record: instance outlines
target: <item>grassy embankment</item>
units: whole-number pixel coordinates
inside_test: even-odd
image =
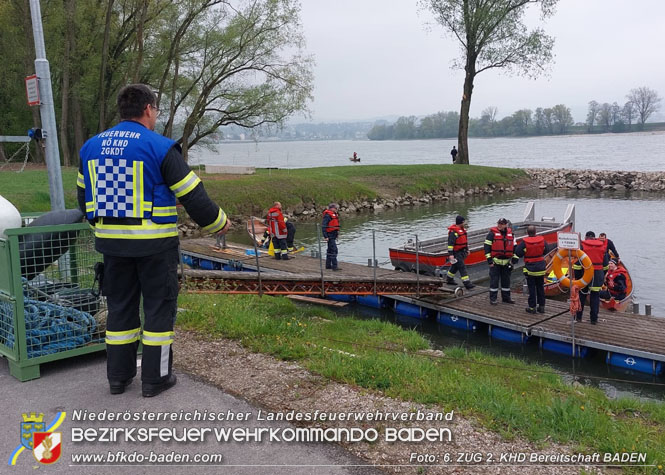
[[[521,170],[515,169],[473,166],[435,165],[397,165],[393,166],[355,166],[284,170],[258,170],[256,174],[247,176],[242,175],[228,176],[200,174],[209,195],[231,215],[247,216],[265,211],[276,200],[280,200],[286,209],[301,203],[314,202],[320,206],[333,201],[351,201],[381,197],[394,197],[409,193],[415,196],[444,187],[448,189],[486,186],[490,183],[499,186],[526,180],[528,176]],[[11,201],[22,212],[47,211],[50,207],[47,170],[27,170],[19,174],[11,171],[0,172],[0,194]],[[62,176],[66,206],[71,208],[76,207],[76,168],[67,168],[62,170]]]
[[[334,380],[382,392],[392,397],[428,404],[437,404],[477,420],[480,424],[509,438],[519,436],[543,445],[550,441],[571,445],[575,451],[602,452],[647,452],[648,462],[662,467],[665,456],[665,404],[627,399],[609,400],[601,390],[587,387],[572,387],[543,366],[531,365],[512,358],[499,358],[461,348],[447,348],[445,358],[433,358],[415,353],[429,347],[427,340],[414,331],[407,331],[389,323],[337,317],[328,309],[298,306],[285,298],[246,296],[209,296],[181,294],[179,304],[187,310],[179,315],[178,324],[180,328],[198,331],[209,338],[222,337],[237,339],[252,351],[267,353],[281,359],[297,361],[312,371]],[[334,350],[352,353],[354,357]]]

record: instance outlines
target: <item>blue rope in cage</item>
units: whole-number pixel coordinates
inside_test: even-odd
[[[97,329],[97,323],[92,315],[74,308],[62,306],[47,302],[25,299],[24,306],[27,352],[28,358],[32,358],[55,353],[82,346],[93,341],[93,335]],[[15,336],[13,331],[14,323],[13,306],[7,302],[0,302],[0,343],[10,348],[14,347]],[[94,338],[95,342],[101,341],[101,338]]]

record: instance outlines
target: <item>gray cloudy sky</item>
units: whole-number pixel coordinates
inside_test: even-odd
[[[456,41],[446,36],[442,27],[433,23],[427,12],[418,10],[415,0],[302,0],[302,19],[308,50],[316,59],[313,116],[314,121],[367,119],[390,115],[424,115],[443,110],[459,110],[464,73],[450,68],[453,59],[460,54]],[[624,103],[626,94],[634,87],[649,86],[665,97],[665,0],[560,0],[555,15],[543,24],[545,31],[555,37],[554,58],[549,77],[542,76],[535,80],[503,74],[496,70],[485,71],[476,78],[471,113],[476,118],[486,106],[497,106],[500,118],[522,108],[548,107],[562,102],[571,108],[575,121],[584,121],[588,101]]]

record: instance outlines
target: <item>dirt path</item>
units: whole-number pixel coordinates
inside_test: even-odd
[[[268,356],[250,352],[233,340],[219,340],[209,341],[194,333],[179,330],[175,345],[175,361],[176,367],[268,411],[294,411],[298,413],[313,413],[317,411],[332,413],[411,413],[420,411],[424,414],[450,411],[444,407],[429,407],[392,399],[371,391],[329,381],[310,372],[297,364],[280,361]],[[381,435],[375,443],[359,442],[343,444],[349,451],[373,464],[380,465],[388,473],[440,474],[459,473],[506,474],[516,473],[543,474],[577,474],[583,467],[569,467],[500,462],[502,454],[567,454],[576,453],[569,447],[553,444],[541,448],[518,438],[508,440],[478,427],[466,419],[455,414],[452,421],[432,422],[313,422],[296,424],[323,427],[348,427],[376,428]],[[412,427],[426,429],[451,429],[452,442],[386,442],[383,435],[386,427],[393,428]],[[411,462],[412,454],[432,454],[435,460],[427,464]],[[474,467],[473,462],[456,463],[458,457],[473,459],[475,453],[484,461]],[[451,461],[445,464],[445,454],[449,454]],[[492,458],[491,463],[486,463],[490,453]]]

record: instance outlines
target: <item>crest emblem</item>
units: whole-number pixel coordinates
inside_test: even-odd
[[[35,432],[33,435],[33,455],[37,461],[43,464],[50,464],[56,461],[60,458],[62,437],[60,432]]]
[[[45,430],[45,425],[43,421],[43,413],[37,414],[33,412],[29,414],[23,413],[23,421],[21,424],[21,445],[29,450],[33,450],[33,434],[36,432],[41,432]]]

